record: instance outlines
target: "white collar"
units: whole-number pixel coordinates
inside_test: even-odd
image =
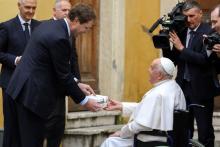
[[[166,82],[172,80],[170,79],[167,79],[160,81],[152,85],[154,85],[154,87],[156,87]]]
[[[22,26],[24,23],[28,23],[30,25],[31,24],[31,20],[30,20],[26,22],[20,15],[19,13],[18,16],[18,17]]]
[[[196,28],[192,30],[189,28],[188,27],[187,34],[188,34],[192,31],[196,32],[198,28],[200,25],[200,23]]]
[[[66,18],[64,18],[64,20],[67,26],[68,34],[70,36],[71,36],[70,27],[68,22]]]
[[[53,19],[56,20],[57,20],[57,18],[53,16]]]

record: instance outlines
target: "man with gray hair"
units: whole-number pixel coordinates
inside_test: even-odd
[[[214,97],[216,94],[217,88],[213,79],[212,67],[208,59],[207,51],[203,46],[203,35],[208,33],[212,30],[208,24],[202,23],[202,10],[200,4],[194,0],[190,0],[192,1],[187,1],[183,7],[183,13],[186,17],[186,22],[187,26],[185,30],[177,35],[176,32],[170,32],[170,40],[173,44],[173,49],[163,49],[163,55],[171,59],[177,66],[177,75],[176,80],[182,89],[186,98],[187,105],[189,107],[190,119],[189,117],[190,131],[190,137],[193,138],[194,126],[194,119],[195,117],[198,130],[198,137],[199,141],[207,147],[214,147],[214,130],[212,124],[213,109],[214,101]],[[196,106],[190,107],[192,104],[196,104]]]
[[[68,14],[71,8],[71,4],[70,4],[69,0],[57,0],[53,8],[53,17],[55,20],[60,19],[62,19],[68,16]]]
[[[15,17],[7,21],[0,24],[0,62],[2,65],[0,76],[0,85],[2,88],[3,105],[4,123],[4,132],[3,147],[8,147],[14,144],[14,140],[11,140],[10,137],[14,132],[14,130],[9,127],[11,122],[13,121],[13,116],[9,115],[11,110],[8,106],[11,100],[6,98],[5,95],[5,91],[8,85],[10,79],[15,69],[20,62],[23,53],[30,36],[34,30],[40,23],[39,21],[33,19],[37,5],[37,0],[18,0],[18,4],[19,14]]]
[[[149,78],[150,83],[155,86],[145,94],[142,99],[140,103],[122,102],[124,103],[114,100],[110,100],[107,106],[106,110],[120,110],[125,117],[131,115],[128,123],[123,126],[121,130],[114,133],[109,138],[104,141],[101,147],[133,147],[134,138],[134,134],[135,134],[141,131],[147,131],[152,132],[155,130],[165,131],[169,131],[173,130],[173,119],[174,109],[180,109],[185,110],[186,108],[185,98],[183,93],[181,89],[177,83],[172,79],[174,73],[175,67],[173,63],[170,59],[166,58],[156,58],[152,63],[149,68],[150,80]],[[149,136],[145,136],[144,140],[147,140]]]

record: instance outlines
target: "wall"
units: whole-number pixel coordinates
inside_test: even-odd
[[[112,98],[120,100],[122,98],[124,86],[124,54],[125,46],[124,48],[125,42],[124,43],[125,33],[125,18],[125,1],[127,0],[101,0],[100,3],[100,28],[99,55],[99,83],[100,93],[104,95],[107,95]]]
[[[159,50],[155,49],[152,42],[151,38],[147,34],[143,32],[141,26],[142,24],[149,28],[158,18],[160,15],[160,1],[158,0],[151,1],[145,0],[126,0],[125,23],[125,62],[125,68],[124,75],[125,73],[124,92],[124,100],[131,101],[140,100],[146,91],[151,88],[151,84],[148,81],[148,68],[150,64],[154,58],[159,57]],[[157,30],[153,33],[156,34]]]
[[[17,4],[17,0],[0,0],[0,22],[2,22],[14,17],[15,17],[18,12]],[[54,0],[38,0],[37,10],[36,11],[35,18],[40,20],[44,20],[50,18],[52,14],[52,9],[54,2]],[[0,92],[0,128],[4,127],[3,126],[3,122],[2,105],[2,101],[1,90]]]

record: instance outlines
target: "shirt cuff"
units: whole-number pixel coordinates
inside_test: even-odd
[[[18,57],[16,57],[14,61],[14,64],[16,67],[17,63]]]
[[[83,99],[80,103],[80,105],[84,105],[88,102],[88,98],[87,95],[84,99],[84,101]]]
[[[77,84],[80,83],[79,78],[78,80],[75,76],[74,79],[74,80]]]
[[[213,52],[210,50],[206,50],[208,58],[211,54]]]

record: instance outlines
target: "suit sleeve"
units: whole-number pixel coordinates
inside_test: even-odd
[[[197,43],[196,49],[198,50],[194,51],[193,49],[184,48],[181,52],[179,51],[174,47],[173,46],[172,50],[168,49],[162,49],[163,55],[165,57],[169,58],[173,61],[176,66],[177,63],[179,59],[189,62],[187,63],[190,63],[203,66],[209,66],[208,58],[207,53],[203,45],[202,39],[200,39]]]
[[[77,52],[75,47],[73,47],[72,50],[70,62],[71,62],[71,71],[77,79],[81,80],[80,71],[79,67],[78,58]]]
[[[10,67],[15,68],[15,64],[14,64],[16,56],[9,53],[7,53],[7,49],[8,37],[9,34],[8,33],[7,27],[6,27],[3,22],[1,25],[0,23],[0,63],[4,64]]]
[[[74,80],[74,77],[72,73],[71,75],[70,68],[70,47],[69,40],[62,38],[61,39],[57,39],[54,41],[53,41],[49,51],[51,55],[52,63],[55,70],[56,77],[61,85],[64,87],[67,94],[67,95],[71,96],[76,103],[80,103],[85,97],[84,93],[81,91],[77,84]]]
[[[185,60],[189,63],[200,65],[208,65],[208,57],[205,49],[203,47],[201,42],[201,45],[197,47],[201,48],[200,49],[199,52],[194,51],[189,49],[184,48],[182,52],[181,53],[180,58],[181,58]]]
[[[220,59],[218,56],[217,58],[217,54],[213,52],[212,52],[209,57],[209,61],[211,62],[215,69],[218,75],[219,73],[220,75]]]
[[[122,115],[125,116],[130,116],[135,110],[138,104],[139,103],[131,102],[122,102]]]

